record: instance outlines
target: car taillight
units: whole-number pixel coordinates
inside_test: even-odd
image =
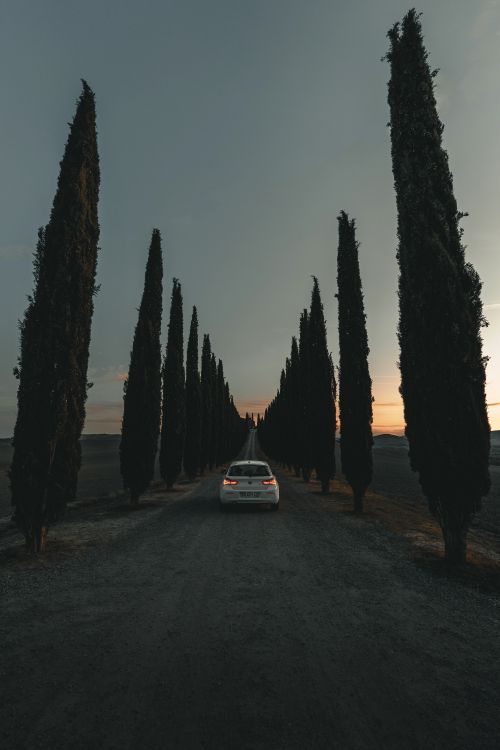
[[[224,485],[237,485],[238,483],[238,481],[236,480],[225,478],[224,477],[223,484]]]
[[[265,480],[261,480],[263,481],[261,483],[264,485],[276,485],[277,483],[276,479],[274,476],[273,478]]]

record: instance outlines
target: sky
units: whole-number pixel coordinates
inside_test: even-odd
[[[84,77],[95,92],[101,166],[99,284],[92,327],[86,433],[120,432],[123,387],[144,279],[146,256],[153,226],[162,232],[165,272],[162,341],[165,345],[172,277],[181,279],[187,332],[192,306],[198,307],[201,334],[209,332],[240,411],[262,411],[274,395],[302,308],[309,304],[313,275],[318,276],[327,322],[329,346],[338,364],[336,285],[337,217],[342,209],[356,219],[373,383],[375,432],[402,432],[403,414],[398,388],[396,213],[388,130],[386,32],[411,6],[397,0],[200,0],[88,0],[84,3],[67,0],[3,0],[0,48],[3,96],[0,101],[0,301],[0,437],[10,437],[15,422],[17,382],[12,375],[19,351],[18,320],[22,318],[32,286],[32,256],[39,227],[48,221],[64,146]],[[440,69],[435,88],[459,209],[470,214],[463,222],[467,260],[473,263],[483,281],[483,299],[490,326],[484,330],[484,353],[490,357],[487,369],[487,395],[491,428],[500,429],[500,280],[499,245],[500,105],[500,4],[495,0],[425,0],[418,5],[431,67]]]

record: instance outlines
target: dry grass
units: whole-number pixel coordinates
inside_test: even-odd
[[[42,555],[34,555],[26,551],[22,536],[12,523],[4,521],[0,534],[0,566],[12,566],[22,569],[38,568],[81,555],[90,547],[108,544],[131,530],[145,519],[161,511],[164,507],[181,499],[198,487],[200,481],[190,482],[182,480],[168,492],[162,482],[154,482],[149,491],[142,496],[138,505],[132,507],[125,492],[112,493],[104,497],[88,498],[70,503],[64,521],[49,530],[46,552]]]
[[[330,494],[321,494],[319,482],[312,480],[307,486],[290,471],[282,471],[298,488],[302,486],[307,493],[314,496],[316,505],[325,513],[340,513],[348,516],[361,525],[380,524],[406,541],[417,566],[430,571],[434,574],[459,580],[464,583],[497,593],[500,589],[500,532],[473,529],[469,532],[467,559],[466,565],[449,567],[444,560],[444,548],[441,530],[438,523],[429,512],[426,501],[414,502],[405,497],[394,498],[370,491],[366,493],[363,513],[356,515],[353,511],[352,493],[349,485],[342,479],[332,481]]]

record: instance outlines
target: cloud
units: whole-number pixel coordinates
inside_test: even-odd
[[[402,406],[402,401],[394,402],[378,402],[376,399],[374,402],[374,406],[379,407],[397,407],[401,408]]]
[[[492,303],[484,304],[483,307],[485,309],[500,309],[500,302],[495,302],[497,303]]]
[[[124,382],[128,375],[128,372],[122,364],[117,365],[112,365],[104,367],[91,367],[88,371],[88,377],[87,379],[97,385],[100,384],[115,382]]]
[[[500,406],[500,402],[493,402],[491,403],[487,403],[487,406],[488,408],[493,407]]]

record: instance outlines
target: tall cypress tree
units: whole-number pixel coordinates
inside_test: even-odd
[[[334,375],[327,344],[326,329],[323,310],[317,278],[315,276],[308,324],[311,368],[310,409],[312,459],[323,493],[329,492],[330,481],[335,475],[335,439],[336,421],[335,390]]]
[[[67,500],[74,497],[81,460],[79,440],[84,422],[87,391],[87,372],[99,234],[97,207],[100,176],[96,134],[94,94],[84,80],[83,87],[66,145],[49,222],[40,232],[34,263],[35,288],[21,325],[21,350],[16,374],[19,379],[17,420],[13,439],[14,453],[10,473],[10,480],[16,523],[25,536],[27,547],[34,551],[43,551],[48,527],[63,516]]]
[[[339,217],[338,274],[338,313],[340,360],[339,395],[341,440],[340,441],[342,470],[353,491],[354,507],[355,512],[361,512],[363,508],[363,499],[366,489],[372,480],[372,405],[371,382],[367,359],[369,351],[358,257],[358,244],[355,238],[355,220],[350,221],[348,215],[342,211]]]
[[[299,378],[300,396],[298,408],[299,412],[298,416],[300,436],[300,462],[303,480],[309,483],[313,464],[312,452],[311,399],[311,358],[309,328],[309,312],[304,308],[300,318],[299,343]]]
[[[470,263],[466,263],[459,225],[460,215],[457,209],[447,154],[442,145],[443,126],[437,114],[432,71],[429,67],[418,14],[413,9],[389,32],[390,48],[387,56],[391,69],[388,97],[391,115],[392,164],[397,198],[400,318],[399,327],[401,386],[412,469],[417,472],[431,511],[437,517],[443,532],[446,560],[460,563],[466,558],[466,536],[472,518],[490,487],[488,468],[489,430],[485,397],[485,367],[480,330],[483,323],[480,279]]]
[[[224,434],[222,458],[222,464],[232,458],[231,423],[232,418],[231,405],[231,397],[229,383],[226,381],[224,385]]]
[[[120,466],[124,487],[130,489],[131,504],[137,505],[140,496],[148,487],[154,476],[155,461],[158,447],[161,405],[161,345],[160,340],[162,308],[162,284],[163,270],[160,231],[154,228],[152,235],[145,275],[144,288],[134,337],[128,376],[124,389],[124,408],[120,449]]]
[[[211,347],[209,335],[205,333],[203,341],[201,363],[201,398],[202,410],[201,433],[200,468],[200,473],[203,474],[209,463],[210,447],[212,431],[213,408],[211,382]]]
[[[187,351],[186,376],[186,433],[184,455],[184,467],[189,479],[193,480],[198,472],[200,464],[201,440],[201,427],[202,411],[200,377],[198,366],[198,320],[196,307],[193,308]]]
[[[210,385],[212,408],[212,420],[210,434],[209,459],[209,468],[212,469],[217,464],[218,442],[218,421],[217,417],[219,405],[217,382],[217,364],[215,355],[212,351],[210,359]]]
[[[160,453],[160,473],[165,482],[170,490],[181,473],[184,448],[185,428],[185,382],[183,352],[183,308],[181,286],[178,280],[174,278],[172,294],[166,353],[163,369],[163,396]]]
[[[289,404],[288,391],[289,361],[287,357],[285,363],[285,368],[281,370],[278,401],[279,405],[279,424],[280,430],[279,451],[278,458],[283,467],[289,465]]]
[[[292,337],[290,360],[290,382],[289,386],[290,392],[290,443],[291,447],[290,462],[294,470],[296,476],[300,477],[300,424],[298,411],[300,402],[300,366],[299,351],[296,336]],[[260,421],[260,415],[258,415],[258,424]]]
[[[224,458],[224,437],[225,433],[224,404],[224,377],[223,364],[220,358],[218,362],[216,380],[216,390],[217,394],[216,399],[216,432],[217,436],[216,443],[216,465],[220,466],[223,462]]]

